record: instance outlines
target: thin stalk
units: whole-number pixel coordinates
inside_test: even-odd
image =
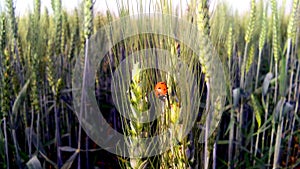
[[[86,136],[86,141],[85,139],[86,145],[86,167],[87,169],[90,168],[89,161],[89,150],[88,152],[89,148],[89,138],[90,137]]]
[[[233,108],[231,108],[230,113],[231,114],[230,117],[230,125],[228,126],[232,125],[230,129],[229,138],[229,143],[228,158],[228,169],[234,168],[233,167],[232,161],[233,162],[232,156],[234,147],[233,140],[234,142],[234,137],[235,121],[234,112]]]
[[[298,94],[297,93],[300,93],[296,91],[298,90],[299,91],[298,88],[298,85],[300,88],[300,82],[299,84],[300,80],[299,78],[296,78],[295,84],[294,95],[293,99],[296,100],[298,96]],[[296,75],[295,77],[299,77],[300,69],[300,64],[298,63]]]
[[[32,107],[31,114],[31,121],[30,128],[29,137],[29,141],[28,139],[29,143],[28,142],[29,145],[29,157],[31,157],[32,151],[32,135],[33,131],[34,119],[34,111]]]
[[[292,100],[291,99],[292,89],[293,84],[294,70],[294,64],[291,64],[291,72],[290,79],[289,88],[288,97],[288,101]],[[287,54],[286,67],[286,72],[288,72],[288,58],[289,54],[288,54],[290,49],[290,45],[287,50]],[[293,55],[293,51],[292,49],[291,60],[294,60]]]
[[[296,85],[294,91],[294,100],[297,100],[297,93],[300,93],[299,92],[300,90],[298,90],[298,92],[297,91],[297,85],[299,85],[300,87],[300,84],[298,83],[300,80],[300,79],[296,78],[299,77],[300,62],[300,58],[298,55],[298,62],[296,76],[295,75],[296,79],[295,83]],[[300,34],[300,28],[297,29],[296,38],[294,50],[295,48],[295,50],[298,49],[298,43],[300,42],[298,42]]]
[[[40,125],[39,127],[40,119],[40,113],[37,113],[37,117],[36,126],[37,130],[36,128],[37,132],[36,130],[37,134],[36,132],[37,136],[36,141],[37,145],[36,146],[37,152],[39,152],[39,142],[40,138],[39,140],[40,136],[40,133],[39,135],[40,131]]]
[[[83,111],[86,111],[86,105],[84,104],[86,100],[85,85],[86,87],[86,73],[88,69],[88,50],[89,40],[90,39],[86,38],[85,45],[85,50],[84,63],[83,80],[82,89],[81,98],[81,102],[80,111],[79,120],[83,119],[82,118]],[[80,151],[81,145],[81,124],[79,123],[78,140],[77,151]],[[80,156],[80,152],[78,155],[78,167],[79,169],[81,165]]]
[[[237,125],[241,123],[240,122],[240,117],[241,116],[237,115],[237,120],[236,118],[237,124],[236,129],[235,133],[236,131],[236,136],[235,138],[236,142],[239,142],[241,136],[240,129],[240,125]],[[236,160],[235,164],[234,165],[235,168],[238,163],[238,160],[237,160],[239,156],[240,151],[239,146],[235,146],[235,155],[234,160]]]
[[[46,134],[46,138],[44,139],[49,140],[50,140],[50,130],[49,132],[50,121],[48,113],[47,112],[45,119],[45,124],[46,122],[45,126],[46,130],[45,128],[46,131],[45,136]],[[46,104],[44,104],[44,109],[47,110],[48,108]],[[46,103],[48,100],[48,98],[44,96],[45,100]],[[50,148],[50,145],[48,145],[48,148]],[[47,93],[46,91],[45,93]]]
[[[70,119],[69,112],[66,112],[66,116],[68,117],[66,117],[67,131],[69,133],[68,140],[68,145],[71,146],[72,144],[72,140],[71,127],[70,122],[71,124]]]
[[[254,155],[254,137],[253,132],[254,134],[255,120],[255,114],[253,111],[252,116],[252,121],[251,125],[250,132],[249,134],[253,135],[251,136],[250,145],[250,152],[251,156],[250,157],[251,161],[256,161],[253,159],[255,159],[253,155]]]
[[[245,74],[246,60],[248,47],[249,43],[246,43],[243,57],[241,68],[241,77],[240,81],[241,79],[240,84],[240,88],[244,88],[244,82],[245,78],[244,80],[245,76],[244,78]]]
[[[208,147],[208,142],[209,138],[208,138],[210,130],[210,126],[212,115],[211,115],[209,107],[210,107],[210,86],[209,82],[206,82],[207,90],[206,107],[207,115],[206,120],[205,135],[205,139],[204,156],[204,169],[208,169],[209,167],[209,161],[210,153]]]
[[[6,126],[7,128],[6,117],[4,117],[3,120],[4,128],[3,126],[4,130],[5,144],[5,149],[6,159],[6,163],[7,169],[9,169],[10,168],[9,161],[8,145],[8,143],[7,130]]]
[[[21,162],[21,160],[19,152],[19,148],[16,135],[16,130],[14,129],[12,129],[12,134],[14,145],[16,156],[16,160],[17,164],[20,169],[23,168]]]
[[[274,118],[276,117],[273,117],[272,124],[271,138],[269,146],[268,162],[268,164],[269,166],[271,162],[271,158],[273,153],[272,152],[273,148],[272,144],[273,146],[273,142],[275,131],[275,119]]]
[[[277,128],[276,139],[275,145],[275,149],[273,163],[273,169],[279,168],[278,167],[279,160],[280,154],[279,156],[280,150],[280,148],[282,136],[282,131],[284,119],[283,121],[282,117],[283,109],[283,105],[282,105],[280,110],[279,117],[279,124]]]
[[[264,121],[267,121],[269,115],[268,111],[269,107],[269,95],[266,96],[266,102],[262,96],[262,102],[264,109],[265,114],[264,119]],[[262,151],[261,156],[264,156],[264,152],[266,136],[266,131],[264,130],[262,134],[262,141],[261,146],[262,144],[261,149]]]
[[[229,125],[230,129],[229,134],[228,157],[228,169],[234,168],[233,167],[233,157],[234,143],[233,145],[234,139],[235,122],[236,123],[234,112],[235,113],[233,106],[231,109],[230,107],[230,121]],[[230,57],[229,62],[229,78],[230,83],[229,90],[230,91],[229,95],[230,95],[228,100],[230,105],[233,105],[232,98],[233,100],[232,92],[233,94],[232,87],[232,80],[234,77],[233,78],[231,74],[232,62],[232,57]],[[234,45],[234,47],[233,51],[237,50],[236,49],[236,45]]]
[[[275,85],[275,89],[273,102],[276,103],[277,101],[277,97],[278,93],[277,95],[278,91],[278,62],[275,60],[274,59],[275,65],[275,79],[276,77]]]
[[[42,142],[46,142],[46,133],[45,128],[46,124],[42,121],[41,126],[41,134],[42,132],[41,136],[41,140]],[[40,101],[41,112],[46,112],[45,106],[44,106],[45,104],[41,102]],[[41,99],[42,99],[44,103],[45,100],[45,94],[43,93],[44,91],[44,89],[41,89],[42,94],[40,95],[42,95]],[[45,114],[47,113],[42,113],[41,115],[41,119],[45,119]],[[26,105],[24,102],[24,109],[26,112]]]
[[[262,50],[259,50],[259,54],[257,68],[256,76],[255,85],[255,89],[257,89],[258,85],[259,74],[260,70],[261,58],[262,54]]]
[[[244,100],[242,97],[241,102],[240,109],[238,119],[239,126],[239,130],[237,132],[237,139],[239,143],[240,143],[242,147],[243,145],[243,135],[242,131],[244,123],[243,125],[244,118],[243,120],[244,112],[243,114],[244,110],[243,105]],[[249,43],[246,43],[243,57],[241,68],[241,72],[240,87],[242,90],[244,87],[245,69],[246,61],[248,46]],[[240,151],[241,150],[237,149],[237,155],[241,157]]]
[[[254,158],[255,156],[253,166],[255,166],[256,162],[256,160],[255,160],[257,156],[258,145],[260,136],[260,131],[256,137],[255,147],[254,152]]]
[[[60,131],[60,118],[59,120],[60,115],[59,111],[57,109],[57,104],[55,100],[54,102],[54,106],[55,122],[55,134],[56,142],[57,158],[57,164],[59,168],[62,167],[62,160],[60,148],[61,144]]]
[[[213,148],[213,167],[211,168],[216,169],[217,167],[217,139],[214,143]]]
[[[294,117],[298,114],[296,114],[297,112],[295,108],[294,113],[294,114],[292,118],[292,123],[290,124],[290,128],[291,132],[289,136],[287,150],[291,150],[291,146],[294,132],[295,124],[296,118]],[[286,159],[287,164],[290,156],[290,151],[288,151],[287,154]],[[287,120],[289,120],[288,118]]]

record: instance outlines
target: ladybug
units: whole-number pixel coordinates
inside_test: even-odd
[[[168,93],[168,88],[165,82],[158,82],[155,87],[155,94],[158,98],[163,99],[165,99]]]

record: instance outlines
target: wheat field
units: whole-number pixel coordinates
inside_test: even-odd
[[[140,31],[140,27],[153,26],[168,31],[173,23],[163,22],[160,26],[152,19],[120,28],[124,32],[107,29],[128,17],[133,24],[138,18],[129,16],[133,9],[141,10],[148,5],[139,0],[138,6],[130,6],[128,1],[116,2],[119,13],[95,11],[93,0],[82,0],[79,6],[72,11],[67,11],[60,0],[51,0],[51,9],[41,10],[41,0],[33,0],[33,10],[21,16],[15,15],[14,0],[5,0],[4,10],[0,12],[0,138],[0,168],[99,168],[103,169],[132,168],[136,169],[151,168],[169,169],[198,168],[212,169],[233,168],[300,168],[300,35],[300,0],[294,0],[289,4],[278,5],[277,0],[251,0],[251,10],[242,14],[232,11],[228,4],[221,2],[212,7],[209,0],[188,0],[188,9],[180,7],[173,9],[171,0],[162,0],[152,1],[155,11],[167,16],[178,16],[185,25],[179,24],[176,30],[191,33],[188,28],[196,27],[200,36],[182,37],[191,40],[187,43],[168,35],[143,33],[128,37],[116,42],[113,38],[120,36],[125,32]],[[186,135],[169,149],[153,156],[144,156],[139,158],[117,155],[98,145],[89,132],[100,130],[102,126],[97,126],[95,122],[90,127],[82,126],[86,117],[97,121],[98,116],[84,117],[90,116],[88,106],[79,110],[75,102],[77,98],[86,99],[84,94],[77,96],[74,92],[80,84],[74,84],[74,77],[83,82],[85,78],[92,77],[92,84],[98,107],[109,126],[123,135],[125,139],[147,137],[159,135],[171,129],[178,132],[183,127],[191,127]],[[154,48],[166,51],[172,54],[165,62],[165,67],[170,64],[170,69],[163,71],[157,68],[142,69],[138,66],[122,61],[133,58],[137,59],[141,65],[151,65],[150,53],[138,52]],[[94,76],[89,74],[92,63],[89,62],[91,46],[96,51],[101,51],[107,44],[96,43],[100,30],[107,30],[109,42],[113,44],[101,61],[92,59],[99,64]],[[157,106],[156,113],[163,114],[153,122],[142,122],[125,119],[120,113],[127,113],[134,109],[139,113],[148,109],[152,98]],[[149,94],[161,80],[167,83],[168,95],[162,100]],[[115,80],[113,75],[123,62],[130,77],[127,85]],[[174,76],[166,71],[183,73],[179,70],[191,71],[193,76]],[[172,65],[179,59],[185,69]],[[103,142],[112,140],[101,135],[97,135]],[[285,12],[285,5],[293,5],[290,12]],[[123,88],[128,92],[121,96],[118,90]],[[135,146],[140,141],[132,139],[130,143]],[[76,67],[87,77],[76,73]],[[180,110],[184,110],[184,117],[181,121]],[[125,105],[124,109],[118,111],[117,107]],[[124,98],[114,102],[113,97]],[[123,104],[125,98],[131,105]],[[156,151],[154,147],[149,152]],[[129,150],[129,155],[135,154]],[[196,112],[194,117],[191,111]],[[193,44],[197,49],[192,49]]]

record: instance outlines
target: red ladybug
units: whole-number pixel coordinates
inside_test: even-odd
[[[167,96],[168,90],[167,86],[165,82],[158,82],[155,87],[155,94],[158,98],[163,99]]]

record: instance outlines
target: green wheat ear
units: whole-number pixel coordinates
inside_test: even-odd
[[[230,61],[231,59],[233,47],[233,28],[232,24],[230,24],[227,37],[226,41],[227,53],[228,60]]]
[[[85,0],[84,15],[84,35],[85,39],[87,39],[91,36],[93,27],[93,4],[92,0]]]
[[[250,43],[252,35],[253,35],[254,25],[255,27],[256,13],[256,7],[255,0],[252,0],[251,3],[250,21],[248,25],[246,33],[245,38],[246,43]]]
[[[263,11],[261,23],[262,27],[261,28],[261,32],[259,38],[259,51],[262,51],[263,48],[266,40],[267,28],[267,11],[266,9],[264,10]]]
[[[206,9],[208,7],[204,6],[206,5],[206,0],[199,2],[199,4],[197,10],[197,25],[199,32],[202,32],[204,36],[203,35],[203,39],[201,43],[199,60],[201,64],[203,73],[205,74],[205,80],[207,83],[210,77],[210,68],[207,63],[210,58],[210,56],[213,56],[207,51],[213,51],[209,49],[206,49],[208,45],[210,30],[209,21],[209,17],[208,13]]]
[[[49,38],[50,30],[51,27],[50,22],[49,14],[48,9],[49,8],[45,7],[43,17],[41,20],[42,20],[41,24],[43,25],[43,32],[42,34],[44,39],[42,40],[45,40],[47,42]]]
[[[66,24],[67,18],[66,18],[64,13],[66,13],[62,11],[62,16],[61,14],[62,19],[62,23],[61,27],[62,26],[60,31],[61,31],[60,47],[60,52],[61,52],[60,54],[64,55],[65,48],[66,36]]]
[[[54,7],[53,12],[54,10],[55,28],[55,54],[57,55],[61,53],[61,47],[60,49],[61,42],[62,31],[61,33],[62,26],[62,7],[61,0],[55,0]]]
[[[11,39],[12,37],[12,40],[10,42],[11,47],[11,51],[14,52],[15,42],[17,41],[18,31],[17,24],[15,16],[13,0],[6,0],[6,5],[8,17],[8,23],[9,21],[8,28],[9,32],[8,32]]]
[[[55,87],[55,92],[56,96],[55,94],[55,100],[58,101],[60,97],[61,93],[61,89],[63,88],[64,82],[63,84],[63,79],[61,78],[59,78],[56,83],[55,85],[56,89]]]
[[[249,55],[248,59],[247,57],[246,69],[246,73],[248,73],[250,69],[253,62],[253,60],[255,57],[254,58],[255,52],[255,46],[253,43],[250,48]]]
[[[41,19],[40,18],[41,12],[41,0],[34,0],[34,13],[35,15],[37,20]]]
[[[207,0],[201,0],[203,1],[199,2],[198,9],[198,15],[197,19],[198,18],[197,22],[199,31],[204,31],[202,32],[206,35],[209,35],[210,33],[209,17],[207,4]]]
[[[65,57],[67,51],[65,50],[67,42],[68,42],[69,34],[70,34],[69,31],[69,23],[67,15],[67,13],[68,12],[64,11],[62,13],[62,23],[61,38],[61,42],[60,46],[61,48],[60,50]]]
[[[208,11],[208,7],[207,2],[208,4],[207,0],[201,0],[198,5],[197,9],[198,15],[198,30],[199,28],[201,32],[202,30],[205,35],[210,35],[210,25],[209,23],[210,19]]]
[[[9,48],[10,49],[13,60],[12,60],[16,66],[14,66],[15,70],[16,71],[14,71],[17,76],[13,76],[14,86],[13,85],[14,91],[18,93],[20,81],[22,79],[20,79],[22,75],[21,74],[20,55],[19,51],[18,50],[20,46],[19,45],[18,25],[16,20],[14,8],[14,4],[12,0],[6,0],[7,16],[8,14],[7,20],[9,24],[8,25],[8,35],[9,39],[7,40],[11,39],[8,44],[10,45]]]
[[[280,58],[279,59],[279,54],[280,48],[278,38],[280,37],[278,37],[279,35],[278,30],[279,32],[278,27],[279,29],[278,20],[278,16],[277,5],[277,1],[275,0],[271,0],[272,17],[272,29],[273,41],[272,46],[273,44],[273,50],[275,63],[279,63],[278,62]]]
[[[36,113],[39,112],[40,108],[39,110],[39,93],[38,86],[39,86],[38,82],[40,78],[39,73],[39,62],[37,54],[34,54],[33,58],[32,67],[32,79],[31,84],[32,88],[31,86],[32,93],[31,95],[32,105],[34,109],[34,110]]]
[[[69,50],[68,57],[70,61],[74,56],[75,55],[77,55],[80,51],[81,50],[77,47],[79,47],[81,42],[80,39],[80,33],[79,22],[79,18],[77,9],[75,9],[74,12],[74,22],[72,27],[74,28],[71,31],[71,38],[70,45],[71,49]]]
[[[70,50],[68,50],[68,52],[67,57],[69,61],[71,61],[75,53],[76,45],[76,36],[77,36],[75,32],[74,31],[71,33],[70,42]]]
[[[50,38],[47,44],[48,47],[47,48],[46,59],[47,63],[48,63],[46,67],[47,75],[47,79],[52,90],[52,92],[55,92],[55,79],[56,81],[55,77],[54,62],[52,58],[53,57],[53,53],[52,48],[53,50],[53,44],[51,38]]]
[[[297,19],[297,8],[299,12],[298,6],[299,8],[299,0],[294,0],[293,3],[292,11],[291,14],[290,19],[288,25],[287,33],[288,39],[292,39],[294,38],[296,34],[295,35],[296,30],[296,26],[295,22],[296,24],[295,20]]]
[[[0,51],[2,55],[3,53],[1,52],[3,52],[7,44],[6,31],[6,19],[5,15],[1,15],[0,22],[0,28],[1,32],[0,33]],[[0,61],[1,63],[1,59],[0,57]]]
[[[1,103],[1,108],[2,116],[5,117],[10,113],[11,109],[10,103],[11,103],[12,96],[11,79],[12,74],[11,72],[11,68],[10,53],[7,47],[5,50],[4,48],[4,60],[2,70],[3,68],[3,76],[1,80],[2,85],[2,89],[1,98],[2,98]]]
[[[86,46],[86,42],[92,34],[93,24],[93,4],[92,0],[85,0],[84,3],[84,26],[83,31],[81,35],[82,36],[83,36],[81,40],[81,44],[80,53],[85,53]],[[84,64],[84,55],[80,57],[81,62],[80,62],[83,66]]]

